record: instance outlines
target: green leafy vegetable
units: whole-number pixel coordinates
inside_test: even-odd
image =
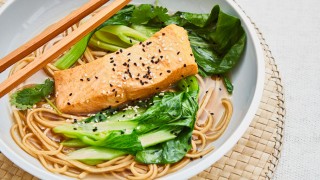
[[[57,126],[52,130],[56,133],[59,133],[70,139],[63,142],[64,146],[75,147],[81,147],[85,146],[92,147],[100,147],[123,151],[134,155],[137,154],[137,160],[141,162],[152,163],[156,161],[160,163],[174,163],[181,159],[190,148],[190,143],[188,142],[191,137],[192,132],[198,107],[197,99],[199,90],[199,86],[195,77],[187,77],[178,83],[179,92],[167,92],[154,97],[150,106],[145,109],[146,105],[151,103],[147,102],[141,104],[141,108],[120,111],[116,113],[117,109],[108,109],[88,118],[82,122]],[[157,160],[153,158],[155,156],[149,153],[156,149],[160,152],[161,158]],[[95,164],[94,158],[89,161],[81,161],[88,164]]]
[[[223,81],[226,88],[228,92],[228,93],[232,94],[234,86],[233,88],[233,86],[231,82],[228,77],[224,76],[223,77]]]
[[[10,101],[12,105],[17,107],[18,109],[25,110],[29,108],[32,108],[33,105],[39,102],[49,95],[53,92],[54,84],[54,82],[48,79],[46,80],[45,80],[44,84],[39,84],[35,85],[32,87],[27,88],[17,91],[10,96]]]
[[[167,21],[170,17],[167,13],[168,13],[168,10],[165,8],[157,6],[153,6],[149,4],[142,4],[134,9],[132,14],[132,18],[130,19],[131,23],[136,24],[145,24],[151,21],[154,23],[159,22],[163,22]]]

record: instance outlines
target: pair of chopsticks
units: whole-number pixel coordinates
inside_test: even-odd
[[[15,73],[0,84],[0,98],[2,97],[24,81],[32,75],[44,67],[53,60],[66,51],[73,45],[84,37],[104,22],[121,9],[131,1],[129,0],[115,0],[101,10],[78,28],[57,43],[46,52],[30,63],[25,67],[19,71]],[[91,0],[79,8],[60,21],[50,26],[45,30],[34,38],[29,41],[0,60],[0,73],[12,65],[28,55],[43,45],[47,42],[55,37],[100,7],[104,4],[110,0]]]

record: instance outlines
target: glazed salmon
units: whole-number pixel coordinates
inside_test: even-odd
[[[69,69],[55,72],[54,75],[55,82],[56,104],[59,110],[65,113],[78,114],[91,113],[96,112],[109,107],[115,107],[128,101],[147,97],[153,94],[161,91],[167,88],[172,84],[185,77],[196,74],[199,71],[193,55],[187,33],[183,28],[175,25],[169,25],[144,42],[136,44],[127,49],[121,49],[114,53],[105,56],[92,62]]]

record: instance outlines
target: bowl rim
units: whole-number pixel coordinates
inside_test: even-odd
[[[185,178],[194,176],[212,165],[230,150],[242,136],[246,130],[249,126],[255,114],[258,109],[262,95],[264,87],[265,65],[263,53],[258,36],[251,21],[238,4],[232,0],[226,0],[225,2],[234,10],[242,21],[242,25],[246,27],[252,39],[253,44],[254,52],[257,58],[257,73],[256,86],[254,91],[254,95],[251,102],[248,110],[245,114],[243,119],[239,126],[235,129],[227,139],[213,154],[207,155],[207,159],[210,159],[210,161],[199,161],[196,166],[188,167],[184,167],[184,169],[168,175],[164,178],[172,180],[183,177]],[[61,179],[55,175],[55,174],[37,167],[26,160],[13,151],[11,149],[1,138],[0,140],[0,149],[3,154],[14,163],[24,170],[33,175],[43,179]],[[0,8],[0,16],[12,3],[17,0],[7,0],[5,4]]]

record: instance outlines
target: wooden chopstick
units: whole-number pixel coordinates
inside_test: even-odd
[[[0,85],[0,97],[2,97],[9,92],[18,85],[24,81],[32,75],[41,69],[47,64],[56,58],[67,50],[73,45],[108,19],[114,14],[121,9],[131,1],[129,0],[116,0],[105,7],[78,28],[57,43],[53,46],[46,52],[30,63],[25,67],[19,71],[15,73],[3,82]]]
[[[90,0],[90,1],[71,13],[67,16],[56,23],[55,23],[48,27],[41,33],[12,52],[0,60],[0,73],[18,61],[30,54],[37,49],[43,45],[47,42],[66,30],[74,24],[78,22],[85,17],[100,7],[104,4],[110,0]]]

